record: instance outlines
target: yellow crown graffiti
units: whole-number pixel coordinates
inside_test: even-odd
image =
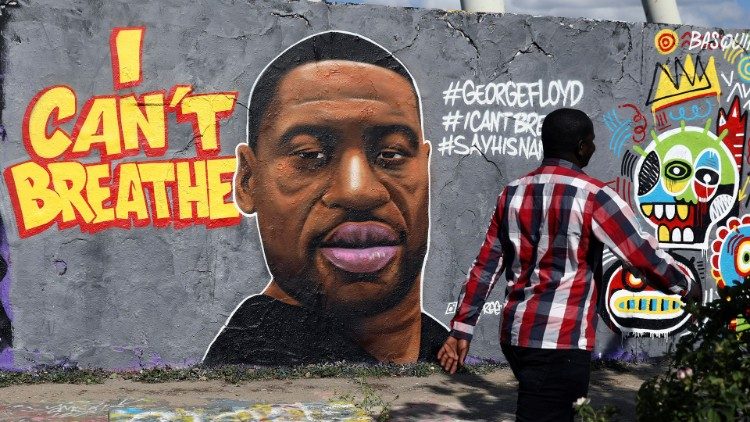
[[[703,65],[701,58],[697,57],[695,63],[690,55],[687,55],[683,62],[679,59],[675,59],[674,72],[665,64],[657,64],[655,71],[648,102],[654,114],[664,108],[691,100],[704,97],[715,96],[720,100],[721,90],[715,65],[714,57],[710,57],[707,65]]]

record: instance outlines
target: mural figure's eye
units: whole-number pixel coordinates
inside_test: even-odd
[[[656,185],[659,179],[660,169],[658,155],[653,150],[645,157],[638,176],[639,185],[638,186],[638,195],[644,195],[653,189]]]
[[[380,152],[376,158],[376,161],[378,164],[386,166],[390,164],[396,164],[401,162],[405,159],[406,155],[400,151],[391,149],[385,149]]]
[[[683,162],[679,161],[675,161],[668,163],[665,167],[665,176],[675,181],[685,180],[690,176],[692,171],[689,165]]]
[[[323,160],[327,157],[322,152],[314,151],[308,151],[306,152],[300,152],[296,154],[299,158],[306,160]]]
[[[737,272],[742,278],[750,276],[750,239],[745,238],[739,245],[735,253],[735,265]]]
[[[628,272],[626,276],[625,277],[626,286],[634,290],[640,290],[644,288],[645,284],[641,278],[639,278]]]
[[[300,150],[292,152],[291,156],[295,158],[294,167],[300,170],[315,170],[320,168],[326,164],[330,157],[325,152],[317,150]]]
[[[712,169],[708,168],[701,168],[696,170],[696,180],[700,183],[707,186],[716,186],[719,182],[719,173]]]

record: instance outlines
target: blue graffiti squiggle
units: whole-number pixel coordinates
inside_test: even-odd
[[[683,120],[688,122],[697,120],[704,121],[711,115],[713,111],[713,107],[712,103],[708,100],[704,100],[706,105],[706,111],[702,113],[700,105],[696,104],[690,106],[691,116],[687,116],[687,107],[682,106],[678,108],[678,114],[676,117],[670,109],[669,113],[669,118],[674,121],[679,121]]]
[[[612,137],[610,140],[609,148],[619,157],[621,156],[626,142],[632,135],[632,121],[624,121],[619,118],[615,110],[612,110],[604,115],[603,119],[606,126],[612,133]]]

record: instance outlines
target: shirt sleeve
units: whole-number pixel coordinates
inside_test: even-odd
[[[450,324],[451,330],[451,336],[461,339],[472,340],[473,332],[485,302],[491,291],[503,267],[503,263],[501,235],[501,227],[504,214],[504,206],[507,194],[505,189],[498,199],[495,210],[493,214],[483,243],[465,281],[458,299],[457,311]]]
[[[610,187],[604,187],[595,194],[592,219],[592,228],[594,235],[608,247],[627,267],[631,267],[638,271],[645,281],[655,288],[667,294],[679,294],[684,297],[691,287],[691,278],[680,269],[673,258],[662,250],[658,249],[656,239],[649,235],[640,233],[633,211]]]

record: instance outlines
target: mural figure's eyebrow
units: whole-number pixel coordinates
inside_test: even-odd
[[[330,144],[335,140],[336,136],[335,132],[330,127],[317,125],[298,125],[290,128],[282,135],[280,146],[285,146],[289,144],[295,136],[302,135],[308,135],[313,137],[326,144],[326,145]]]
[[[392,125],[380,125],[367,129],[365,133],[365,139],[369,142],[373,142],[391,134],[398,133],[406,135],[411,148],[419,148],[419,137],[415,131],[409,126],[401,124],[394,124]]]

